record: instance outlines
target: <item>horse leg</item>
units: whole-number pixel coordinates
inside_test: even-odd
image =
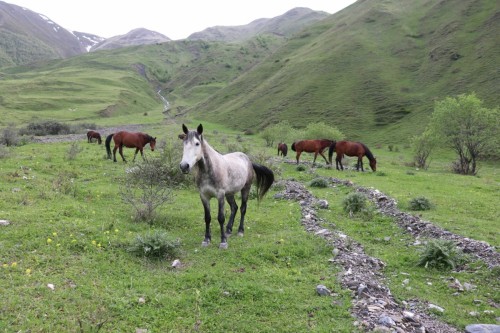
[[[118,151],[119,149],[119,154],[120,154],[124,162],[126,162],[126,159],[124,158],[123,151],[123,145],[120,145]]]
[[[361,167],[361,171],[364,172],[362,157],[363,156],[359,157],[358,158],[358,163]]]
[[[319,152],[319,153],[324,159],[327,165],[329,164],[329,162],[325,156],[324,156],[323,152]]]
[[[315,152],[314,155],[313,164],[314,166],[318,153],[319,152]]]
[[[138,148],[136,148],[133,159],[133,163],[134,162],[137,154],[140,149]],[[142,150],[141,153],[142,155]]]
[[[224,230],[225,215],[224,212],[225,201],[224,194],[219,194],[217,200],[218,198],[218,219],[220,227],[221,238],[221,242],[219,246],[220,249],[227,249],[228,245],[226,236]]]
[[[210,208],[210,204],[209,199],[205,198],[201,196],[200,195],[204,210],[204,214],[205,226],[206,226],[205,231],[205,237],[203,243],[202,241],[202,246],[205,247],[209,245],[211,241],[211,234],[210,227],[211,219]]]
[[[237,213],[238,207],[235,200],[234,195],[230,194],[232,195],[227,194],[226,197],[227,201],[230,206],[231,210],[231,212],[228,223],[226,227],[226,236],[230,236],[232,232],[232,228],[233,226],[236,213]]]
[[[298,151],[297,150],[296,157],[297,164],[299,164],[299,160],[301,153],[302,152]]]
[[[337,170],[343,170],[344,170],[342,163],[342,156],[337,155],[336,158],[336,166]],[[340,169],[339,169],[339,165],[340,165]]]
[[[241,192],[242,202],[241,200],[240,217],[240,224],[238,230],[238,234],[239,236],[243,236],[244,232],[244,219],[246,214],[248,197],[249,197],[250,189],[251,185],[247,188],[243,188]]]

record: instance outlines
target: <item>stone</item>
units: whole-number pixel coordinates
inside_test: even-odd
[[[490,324],[472,324],[466,326],[465,331],[467,333],[500,333],[500,325]]]

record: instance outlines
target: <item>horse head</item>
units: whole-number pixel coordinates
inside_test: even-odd
[[[186,174],[190,172],[193,167],[199,160],[203,158],[203,153],[202,149],[203,137],[202,138],[203,129],[201,123],[198,127],[196,131],[189,131],[187,127],[183,124],[182,126],[184,134],[179,135],[179,138],[183,140],[183,156],[180,164],[180,168],[182,172]]]
[[[156,141],[156,137],[153,137],[149,136],[149,140],[150,140],[149,142],[151,150],[152,151],[156,150],[155,149]]]

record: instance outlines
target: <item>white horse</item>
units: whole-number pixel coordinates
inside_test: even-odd
[[[235,194],[241,191],[241,217],[237,235],[243,236],[244,230],[244,221],[250,189],[255,176],[258,196],[258,200],[262,199],[274,181],[274,174],[270,168],[251,162],[247,155],[241,152],[236,152],[223,155],[218,152],[205,141],[202,135],[204,129],[200,123],[196,131],[190,131],[183,123],[182,128],[184,133],[179,135],[183,142],[183,156],[179,167],[183,173],[189,173],[191,169],[195,171],[195,181],[200,193],[200,197],[204,208],[204,216],[206,225],[205,236],[202,246],[208,246],[211,240],[210,224],[211,220],[210,207],[210,198],[216,198],[218,202],[218,214],[217,218],[220,225],[221,235],[221,242],[219,248],[227,249],[227,238],[231,233],[235,217],[238,207],[235,200]],[[224,212],[225,198],[230,206],[231,212],[225,234],[224,229],[225,216]]]

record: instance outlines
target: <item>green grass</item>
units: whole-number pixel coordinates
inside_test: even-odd
[[[325,242],[306,232],[300,223],[299,203],[273,199],[273,189],[259,205],[254,199],[249,202],[244,237],[231,236],[227,251],[218,250],[218,223],[212,223],[213,244],[207,248],[201,248],[204,233],[203,210],[194,186],[175,190],[173,200],[163,207],[153,226],[133,221],[133,211],[120,200],[118,188],[127,165],[106,160],[103,145],[89,144],[82,138],[81,151],[74,160],[66,159],[71,143],[33,144],[12,148],[9,156],[0,159],[0,218],[11,221],[10,226],[2,226],[0,245],[0,291],[4,297],[0,309],[0,331],[6,332],[23,330],[80,332],[80,322],[85,332],[95,330],[102,324],[102,332],[127,331],[142,327],[154,331],[236,331],[240,332],[307,331],[325,332],[335,327],[337,332],[356,332],[349,310],[351,293],[341,288],[336,276],[340,269],[328,262],[332,249]],[[493,323],[497,312],[488,302],[500,302],[494,273],[477,263],[472,264],[463,272],[443,272],[416,267],[418,255],[412,239],[387,218],[375,215],[374,220],[350,219],[341,206],[350,188],[310,188],[315,195],[330,201],[330,210],[319,211],[329,228],[332,224],[364,246],[368,254],[382,259],[387,265],[384,272],[392,292],[398,301],[416,298],[445,307],[442,319],[458,327],[477,321]],[[405,200],[422,194],[436,204],[432,210],[422,212],[425,218],[465,236],[499,245],[494,235],[496,228],[495,210],[498,194],[498,175],[494,165],[485,165],[479,177],[456,176],[444,170],[447,154],[437,156],[429,171],[413,170],[403,165],[410,155],[404,150],[397,153],[374,148],[378,161],[378,173],[343,171],[325,168],[297,172],[295,164],[275,164],[280,179],[294,178],[306,184],[321,175],[349,179],[359,185],[375,187],[398,200],[401,209],[405,209]],[[170,268],[171,260],[159,261],[137,257],[126,250],[136,237],[151,230],[164,231],[181,242],[180,252],[181,268]],[[204,123],[206,140],[222,152],[238,133],[216,124]],[[176,137],[180,130],[180,124],[154,126],[146,131],[181,148],[181,142]],[[242,135],[240,144],[252,154],[275,155],[274,148],[265,148],[262,138]],[[450,276],[477,285],[476,290],[452,296],[454,290],[448,287]],[[321,283],[338,295],[333,298],[318,296],[314,288]],[[465,184],[475,189],[473,197],[459,194]],[[469,206],[477,208],[458,212],[451,207]],[[480,311],[479,319],[468,316],[469,311]],[[193,128],[200,121],[188,120],[188,127]],[[132,156],[133,150],[125,150],[126,156]],[[306,160],[313,157],[308,154],[301,157]],[[146,155],[157,154],[146,149]],[[483,310],[495,311],[492,316]],[[411,283],[402,285],[408,277]]]

